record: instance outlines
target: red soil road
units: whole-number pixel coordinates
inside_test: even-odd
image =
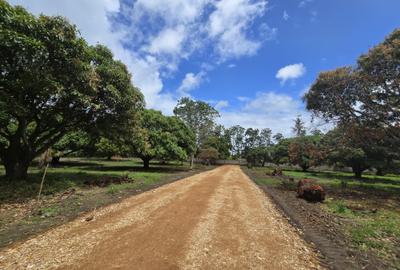
[[[58,227],[29,240],[0,251],[0,269],[275,269],[321,269],[317,259],[317,255],[301,238],[298,233],[276,209],[272,202],[264,194],[241,170],[239,166],[222,166],[138,195],[88,214],[74,221]],[[88,216],[94,216],[93,221],[84,221]]]

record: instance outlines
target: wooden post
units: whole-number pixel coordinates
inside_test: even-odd
[[[42,159],[40,162],[40,164],[41,168],[44,164],[45,166],[44,172],[42,177],[39,191],[37,199],[39,202],[43,187],[43,186],[47,171],[49,164],[49,159],[51,155],[51,149],[49,149],[43,154]]]
[[[39,191],[38,196],[38,202],[40,199],[41,193],[42,191],[45,178],[49,164],[48,162],[47,162],[42,178]]]

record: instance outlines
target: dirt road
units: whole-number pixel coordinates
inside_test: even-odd
[[[299,236],[296,231],[278,211],[269,199],[248,178],[237,166],[223,166],[127,199],[120,203],[109,206],[88,214],[74,221],[56,228],[25,242],[17,244],[5,250],[0,251],[0,269],[275,269],[319,269],[316,255]],[[93,215],[91,222],[85,219]]]

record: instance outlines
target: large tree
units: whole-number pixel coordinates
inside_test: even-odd
[[[321,137],[317,135],[311,136],[305,136],[299,137],[292,139],[288,146],[288,155],[290,163],[294,165],[297,165],[302,168],[303,171],[307,171],[309,167],[316,166],[321,164],[325,156],[323,148],[320,145],[320,141]]]
[[[203,149],[206,148],[213,148],[217,150],[218,152],[218,158],[221,159],[228,159],[230,156],[231,148],[232,148],[229,131],[225,129],[222,125],[217,125],[211,135],[207,137],[201,148]]]
[[[196,148],[199,149],[204,142],[214,129],[215,125],[215,119],[220,116],[217,110],[207,103],[202,101],[196,101],[191,99],[187,97],[182,97],[178,102],[178,103],[174,109],[174,114],[180,119],[194,132],[196,139]],[[193,163],[194,152],[191,158],[191,167]]]
[[[88,133],[84,131],[74,131],[66,134],[56,143],[52,147],[52,159],[51,164],[54,166],[59,165],[61,157],[65,157],[74,153],[82,152],[87,148],[90,143],[91,139]]]
[[[195,151],[195,137],[193,132],[181,120],[174,116],[164,116],[161,112],[153,110],[145,110],[142,115],[140,127],[135,135],[132,139],[132,150],[135,155],[143,160],[144,168],[148,168],[151,160],[156,158],[162,160],[184,160]]]
[[[245,132],[244,145],[244,153],[245,155],[252,149],[256,148],[261,145],[260,144],[261,139],[260,137],[260,133],[259,129],[252,128],[248,128]]]
[[[322,117],[329,121],[333,120],[341,124],[354,125],[354,124],[377,128],[384,128],[387,136],[400,143],[400,33],[400,29],[396,29],[393,33],[386,38],[382,43],[373,48],[367,53],[359,58],[356,66],[352,67],[342,67],[335,70],[321,73],[304,98],[307,103],[307,109],[312,111],[317,116]]]
[[[240,158],[242,157],[242,153],[244,149],[244,146],[245,128],[239,125],[236,125],[228,129],[228,133],[230,137],[231,141],[232,149],[232,154],[234,158]]]
[[[63,18],[43,16],[35,17],[20,7],[14,7],[1,0],[0,5],[0,129],[0,155],[6,170],[7,177],[15,179],[26,178],[28,166],[33,159],[45,151],[69,132],[89,128],[105,128],[116,132],[134,121],[136,112],[143,107],[143,98],[139,91],[132,86],[130,74],[122,63],[114,60],[111,52],[103,46],[90,47],[80,36],[76,28]]]

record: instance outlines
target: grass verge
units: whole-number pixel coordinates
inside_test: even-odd
[[[361,179],[355,179],[351,173],[330,171],[318,172],[305,172],[293,170],[285,170],[284,175],[294,178],[296,183],[298,179],[309,178],[317,180],[318,184],[322,185],[327,193],[327,198],[320,208],[335,219],[341,222],[340,228],[346,238],[346,243],[361,252],[366,252],[375,256],[385,264],[394,269],[400,269],[400,176],[396,175],[379,176],[371,175],[366,175]],[[287,182],[275,177],[270,177],[265,174],[267,168],[255,168],[251,170],[257,176],[255,180],[259,185],[286,190],[293,190],[293,187],[289,187],[285,186]]]

